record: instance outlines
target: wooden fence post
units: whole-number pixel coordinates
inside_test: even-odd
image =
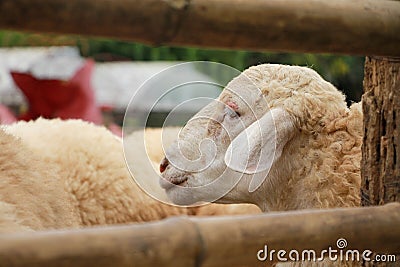
[[[362,150],[363,154],[362,161],[362,206],[375,205],[379,205],[400,200],[400,58],[383,58],[367,57],[365,63],[364,94],[362,99],[364,118],[364,141]]]
[[[363,153],[361,167],[362,180],[361,191],[362,206],[379,205],[400,200],[400,58],[389,58],[367,57],[365,62],[364,93],[362,100],[364,117],[364,136],[362,152]],[[365,266],[400,266],[400,263],[365,263]],[[400,255],[397,255],[397,260],[400,259]]]
[[[400,56],[399,46],[400,40],[400,3],[395,1],[381,0],[367,0],[359,1],[337,0],[333,1],[317,0],[300,1],[296,0],[272,0],[266,1],[248,0],[115,0],[0,0],[0,29],[9,29],[66,34],[80,34],[88,36],[99,36],[130,40],[153,45],[171,45],[254,50],[285,51],[289,52],[336,53],[389,56]]]

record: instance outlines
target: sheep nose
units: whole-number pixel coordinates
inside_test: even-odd
[[[160,173],[163,173],[169,164],[169,163],[168,159],[164,157],[160,164],[159,171],[160,169]]]

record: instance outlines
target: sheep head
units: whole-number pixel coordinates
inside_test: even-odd
[[[160,183],[171,200],[177,204],[188,205],[201,201],[225,203],[237,203],[248,202],[260,205],[266,198],[277,198],[277,184],[283,190],[288,181],[288,169],[293,168],[292,162],[296,158],[291,156],[301,150],[307,149],[307,144],[315,135],[322,134],[330,122],[347,111],[344,95],[332,85],[324,80],[314,71],[305,67],[265,64],[249,68],[229,83],[218,98],[193,117],[180,132],[179,137],[166,151],[166,157],[160,164],[161,177]]]

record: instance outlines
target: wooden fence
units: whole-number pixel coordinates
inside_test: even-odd
[[[26,233],[0,236],[0,267],[66,266],[87,267],[94,266],[98,267],[115,266],[121,267],[140,266],[184,267],[191,266],[264,266],[271,261],[262,262],[257,260],[257,253],[266,245],[271,249],[289,251],[293,249],[300,251],[312,248],[318,253],[329,246],[337,250],[336,241],[340,238],[345,238],[348,245],[345,249],[370,250],[376,252],[394,254],[400,252],[400,203],[393,203],[383,206],[373,207],[275,213],[252,216],[222,217],[214,218],[177,217],[158,222],[126,226],[115,226],[79,230]]]
[[[265,1],[251,0],[95,0],[3,0],[0,3],[0,28],[66,34],[77,34],[102,36],[133,40],[153,45],[178,45],[240,49],[308,52],[341,53],[350,54],[400,56],[399,44],[400,40],[400,2],[385,0],[378,1],[374,0],[355,1],[341,0],[330,1],[322,0],[271,0]]]

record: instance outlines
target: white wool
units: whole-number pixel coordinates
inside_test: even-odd
[[[207,188],[207,190],[195,189],[191,191],[181,189],[177,187],[166,188],[167,194],[173,202],[189,204],[194,201],[213,199],[223,203],[255,203],[264,211],[275,210],[288,210],[312,208],[346,207],[359,205],[360,169],[362,134],[362,113],[360,104],[354,104],[351,109],[347,108],[344,95],[331,84],[322,79],[315,71],[305,67],[270,64],[265,64],[250,68],[231,81],[218,98],[219,103],[212,103],[195,116],[207,115],[209,120],[194,120],[183,129],[179,148],[175,143],[167,151],[167,155],[179,158],[180,149],[186,158],[198,158],[198,144],[205,139],[212,139],[218,148],[217,154],[212,164],[201,172],[185,172],[170,165],[162,175],[168,181],[181,181],[187,179],[184,185],[188,188]],[[223,177],[226,181],[238,174],[241,169],[245,174],[238,183],[233,185],[233,189],[222,196],[221,189],[226,183],[212,183]],[[259,155],[265,149],[261,164],[271,164],[271,168],[249,165],[247,160]],[[275,110],[282,110],[283,115],[265,124],[262,118]],[[233,103],[240,117],[230,115],[221,103]],[[245,129],[258,130],[260,126],[263,133],[253,133],[250,143],[246,143]],[[278,129],[277,139],[278,144],[262,141],[261,136],[267,136],[271,141],[275,130]],[[279,153],[270,153],[274,147],[279,148]],[[258,120],[262,125],[248,127]],[[258,176],[255,183],[252,174],[256,172]],[[209,184],[219,184],[212,188]],[[240,140],[233,141],[238,135]],[[246,151],[246,145],[252,146]],[[210,152],[202,151],[205,155]]]
[[[67,228],[74,228],[95,225],[115,224],[152,221],[175,215],[203,215],[254,213],[258,210],[253,207],[246,208],[242,206],[226,208],[214,205],[193,209],[182,208],[164,204],[152,198],[142,191],[133,180],[127,169],[124,158],[121,139],[116,137],[105,128],[79,120],[62,121],[57,119],[51,120],[40,119],[30,122],[21,122],[3,127],[5,131],[0,130],[0,170],[0,177],[9,177],[0,181],[0,232],[5,232]],[[150,155],[157,161],[163,157],[157,138],[161,129],[150,129],[148,138],[155,138],[148,143],[150,151],[157,151]],[[143,170],[143,175],[157,169],[158,163],[151,161],[153,170]],[[135,160],[139,167],[144,158],[138,156]],[[133,132],[132,143],[134,149],[136,138]],[[173,140],[167,136],[166,140]],[[176,130],[172,128],[171,134]]]

